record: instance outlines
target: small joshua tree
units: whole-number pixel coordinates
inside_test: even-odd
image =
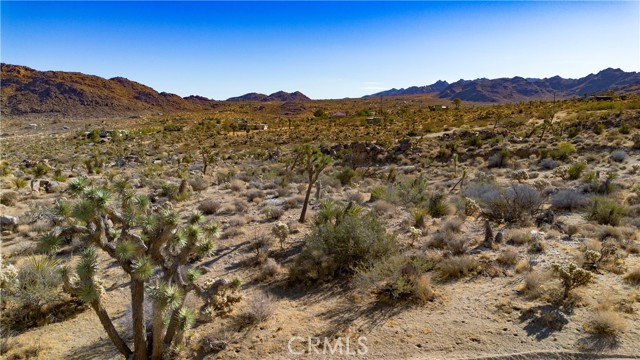
[[[45,250],[57,250],[63,245],[63,240],[79,235],[86,245],[75,270],[66,269],[63,273],[65,291],[83,300],[93,308],[112,342],[124,357],[136,360],[161,359],[164,353],[173,345],[179,345],[183,334],[194,322],[195,313],[184,305],[186,297],[191,291],[201,296],[209,293],[206,287],[199,286],[195,281],[200,274],[197,269],[189,266],[189,259],[195,256],[205,256],[214,252],[219,231],[217,224],[201,225],[204,218],[201,213],[195,211],[186,224],[180,226],[178,213],[167,208],[151,211],[147,196],[135,194],[125,186],[113,186],[120,194],[121,201],[118,207],[112,205],[112,195],[106,189],[89,187],[84,179],[78,177],[69,186],[68,191],[79,200],[74,201],[60,200],[53,209],[65,226],[56,228],[41,240],[41,248]],[[103,304],[104,290],[97,276],[98,249],[117,261],[121,268],[130,278],[133,338],[133,351],[126,343],[116,329]],[[153,305],[148,338],[144,310],[145,296],[149,296]],[[165,327],[165,318],[169,323]]]
[[[579,267],[573,263],[561,265],[559,264],[552,264],[554,273],[558,276],[562,284],[564,289],[563,297],[565,300],[568,296],[570,291],[571,290],[577,287],[586,285],[592,281],[593,277],[592,273]]]
[[[300,163],[302,168],[302,172],[306,172],[308,176],[308,186],[299,222],[304,223],[306,219],[306,214],[310,196],[313,186],[318,179],[320,174],[332,161],[331,157],[322,153],[318,148],[313,148],[310,144],[305,144],[295,150],[296,158],[301,159]]]

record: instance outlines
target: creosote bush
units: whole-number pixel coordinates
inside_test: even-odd
[[[328,280],[345,275],[352,274],[356,267],[368,268],[376,262],[397,252],[397,244],[394,236],[386,232],[383,224],[379,222],[374,213],[365,213],[359,206],[351,204],[343,205],[330,202],[323,202],[323,206],[315,216],[311,233],[304,237],[304,247],[302,252],[296,259],[290,273],[292,280],[309,283]]]
[[[627,209],[615,201],[604,197],[597,196],[593,198],[592,204],[589,208],[586,216],[588,220],[595,221],[603,225],[607,225],[618,226],[623,216],[625,216]]]
[[[497,222],[516,222],[525,220],[538,212],[543,203],[543,199],[539,191],[530,185],[524,184],[514,184],[506,188],[502,188],[494,184],[488,183],[472,183],[464,192],[465,196],[473,198],[479,201],[482,208],[482,213],[487,219]]]

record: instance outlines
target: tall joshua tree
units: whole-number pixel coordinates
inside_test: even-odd
[[[202,225],[203,215],[195,211],[184,225],[180,226],[178,214],[170,209],[151,210],[147,196],[135,194],[128,189],[125,182],[114,183],[114,187],[120,196],[120,206],[112,206],[112,194],[104,188],[89,187],[84,179],[80,178],[70,183],[68,191],[77,199],[73,201],[61,200],[56,203],[54,210],[63,225],[41,239],[41,247],[47,251],[59,249],[63,240],[79,235],[86,245],[74,272],[68,269],[64,271],[64,290],[82,299],[92,307],[112,342],[124,357],[136,360],[161,359],[164,352],[181,341],[183,332],[191,326],[195,316],[193,311],[185,306],[185,300],[190,291],[200,295],[208,294],[209,290],[195,283],[200,274],[197,269],[188,265],[188,258],[195,256],[205,256],[214,252],[219,231],[216,224]],[[122,339],[103,304],[103,289],[97,276],[98,250],[103,251],[117,262],[130,279],[133,338],[133,349]],[[145,296],[149,296],[152,303],[152,313],[150,321],[150,337],[146,326],[144,308]],[[164,321],[168,316],[168,326]]]
[[[304,223],[306,219],[306,214],[311,192],[314,185],[318,179],[320,174],[332,161],[331,157],[322,153],[320,149],[312,147],[310,144],[306,144],[299,147],[295,150],[296,157],[300,159],[301,168],[302,171],[307,173],[308,177],[308,186],[299,222]]]

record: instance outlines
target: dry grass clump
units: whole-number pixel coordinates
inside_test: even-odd
[[[521,259],[516,263],[515,268],[516,273],[520,274],[525,272],[529,272],[532,270],[533,266],[530,260],[531,259]]]
[[[539,298],[544,295],[547,289],[545,285],[549,283],[551,279],[551,273],[546,271],[533,271],[528,273],[525,277],[523,282],[519,290],[523,295],[529,299],[535,299]]]
[[[497,258],[497,262],[503,265],[508,265],[513,266],[517,264],[519,260],[519,256],[518,252],[512,249],[506,249],[499,254]]]
[[[585,328],[589,333],[601,335],[617,336],[626,331],[629,325],[622,315],[616,312],[608,310],[601,310],[593,313],[592,318],[585,324]]]
[[[13,191],[6,191],[1,193],[0,196],[0,204],[7,206],[13,206],[17,204],[19,200],[19,195],[17,192]]]
[[[264,279],[273,277],[281,272],[282,272],[282,268],[277,262],[277,261],[272,258],[267,258],[263,265],[262,265],[260,273],[260,278]]]
[[[241,228],[236,227],[232,227],[227,229],[221,234],[221,239],[229,239],[235,237],[240,236],[245,234],[245,231]]]
[[[241,227],[247,224],[248,223],[248,219],[246,216],[236,215],[229,219],[229,224],[234,227]]]
[[[299,208],[303,205],[305,196],[303,195],[296,195],[285,199],[284,204],[285,209],[290,209]]]
[[[508,242],[518,245],[521,245],[531,243],[535,240],[535,236],[531,232],[530,230],[526,229],[515,229],[507,232],[505,237]]]
[[[245,190],[246,186],[246,183],[243,181],[239,179],[234,179],[229,182],[228,187],[231,190],[235,192],[239,192]]]
[[[635,269],[630,270],[625,274],[624,279],[627,282],[634,285],[639,286],[640,286],[640,266],[638,267],[633,268]]]
[[[353,202],[357,204],[363,204],[365,201],[365,195],[362,193],[358,191],[350,191],[345,194],[345,200],[349,202]]]
[[[246,192],[246,196],[248,201],[251,202],[257,202],[262,200],[266,197],[265,192],[259,189],[251,189]]]
[[[242,316],[242,318],[247,325],[259,324],[266,321],[271,318],[274,312],[275,308],[273,298],[269,295],[263,292],[259,292],[253,297],[249,300],[247,308],[245,312]]]
[[[234,199],[233,201],[233,205],[237,213],[243,213],[247,211],[249,207],[249,205],[245,200],[241,199]]]
[[[384,200],[376,200],[371,206],[373,210],[374,211],[379,215],[392,213],[396,210],[396,206]]]
[[[267,220],[279,220],[284,214],[285,210],[278,207],[268,206],[264,208],[263,207],[262,212]]]
[[[199,211],[206,215],[214,215],[221,209],[222,205],[219,201],[216,201],[212,199],[206,199],[202,201],[198,207]]]
[[[585,207],[589,204],[589,197],[584,194],[572,189],[562,189],[555,193],[551,197],[551,204],[553,208],[561,210],[565,210],[572,211],[576,209],[581,209]]]
[[[470,275],[479,269],[480,265],[479,261],[471,256],[466,255],[462,256],[456,256],[443,259],[438,265],[436,269],[436,278],[440,281],[446,281],[460,279]]]
[[[189,179],[189,184],[193,190],[194,191],[199,192],[207,189],[211,183],[210,179],[206,178],[202,176],[196,176],[196,177]]]

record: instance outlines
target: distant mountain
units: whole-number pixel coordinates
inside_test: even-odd
[[[407,88],[395,89],[395,88],[370,95],[364,96],[364,98],[374,97],[393,96],[410,95],[425,94],[430,93],[439,92],[445,89],[449,84],[448,82],[444,81],[438,81],[432,85],[420,86],[414,86]]]
[[[96,117],[101,116],[118,116],[147,110],[152,111],[190,110],[215,107],[216,102],[202,97],[193,97],[183,98],[177,95],[163,92],[158,92],[149,87],[122,77],[108,79],[76,72],[48,71],[40,71],[27,67],[0,63],[2,84],[0,102],[2,116],[29,114]]]
[[[366,96],[364,97],[411,95],[429,93],[435,93],[438,98],[451,100],[457,98],[467,101],[496,103],[535,100],[548,100],[554,98],[554,94],[557,99],[568,98],[575,96],[582,96],[586,94],[601,93],[612,90],[618,93],[640,93],[640,72],[625,72],[619,69],[608,68],[596,74],[591,74],[579,79],[565,79],[559,76],[543,79],[519,77],[492,79],[460,80],[450,84],[444,81],[439,81],[432,85],[420,87],[412,87],[405,89],[393,89]]]
[[[235,102],[240,101],[254,101],[265,102],[272,101],[295,102],[302,102],[312,100],[302,93],[298,91],[291,93],[286,92],[282,91],[278,91],[270,95],[267,95],[259,93],[250,93],[240,96],[227,99],[227,101]]]

